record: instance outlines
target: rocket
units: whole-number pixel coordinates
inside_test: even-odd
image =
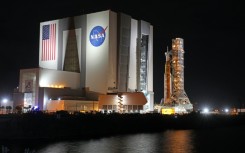
[[[184,89],[184,43],[182,38],[174,38],[176,39],[172,39],[172,48],[169,52],[167,47],[167,52],[165,52],[166,59],[164,75],[164,95],[163,102],[160,103],[164,105],[165,106],[170,107],[174,107],[176,112],[181,113],[191,112],[193,109],[193,105],[191,104],[189,99]]]

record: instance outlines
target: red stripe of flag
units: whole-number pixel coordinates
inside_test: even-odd
[[[53,57],[54,61],[56,57],[55,54],[56,56],[56,25],[55,23],[54,30],[54,41],[53,39],[54,43],[53,42],[54,46],[54,57],[53,55],[54,59]]]

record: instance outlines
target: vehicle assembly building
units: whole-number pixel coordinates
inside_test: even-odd
[[[14,93],[14,107],[18,105],[29,106],[37,106],[42,110],[53,111],[57,110],[86,111],[94,110],[99,111],[132,112],[140,112],[153,111],[154,96],[153,87],[153,26],[148,22],[134,19],[130,16],[122,13],[118,13],[108,10],[104,11],[59,19],[40,23],[39,54],[39,68],[25,69],[20,70],[19,86],[18,91]]]
[[[164,83],[164,98],[163,98],[161,103],[163,107],[162,111],[167,111],[161,113],[187,113],[192,111],[193,107],[184,89],[184,43],[182,38],[174,38],[176,39],[172,39],[172,50],[165,52],[166,60],[165,66]]]

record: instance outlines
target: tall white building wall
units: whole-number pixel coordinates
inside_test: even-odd
[[[137,43],[138,21],[134,19],[131,19],[131,33],[130,48],[129,65],[129,69],[128,86],[129,90],[134,91],[137,89],[137,73],[136,75],[137,69],[137,60],[136,62],[137,56]]]
[[[147,80],[148,78],[147,83],[148,84],[147,89],[148,91],[152,91],[153,93],[153,26],[150,26],[149,40],[149,44],[148,57],[148,65]]]
[[[117,86],[117,52],[117,44],[118,46],[117,39],[117,14],[111,11],[109,11],[109,27],[111,27],[107,30],[109,30],[109,63],[108,67],[109,69],[108,74],[108,78],[107,87],[110,88],[116,88]]]
[[[109,11],[103,11],[103,12],[88,14],[87,17],[87,32],[86,51],[86,87],[89,87],[90,90],[93,91],[101,93],[106,93],[107,91],[107,84],[109,68],[109,35],[110,37],[109,28],[110,30],[109,23]],[[99,34],[103,32],[101,31],[97,31],[99,30],[93,29],[97,27],[95,26],[99,26],[102,27],[105,31],[105,35],[103,36],[99,36]],[[103,44],[102,42],[99,46],[95,46],[91,43],[91,39],[95,40],[96,41],[102,41],[102,39],[104,39]],[[89,34],[93,34],[93,36],[91,35]]]

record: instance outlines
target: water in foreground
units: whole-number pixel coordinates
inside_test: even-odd
[[[68,141],[48,142],[18,142],[12,143],[4,142],[0,142],[2,152],[15,153],[200,153],[220,153],[243,152],[244,150],[245,126],[240,126],[236,127],[232,127],[208,129],[190,130],[165,130],[161,132],[153,133],[143,133],[133,134],[117,135],[109,137],[105,137],[93,139]]]

